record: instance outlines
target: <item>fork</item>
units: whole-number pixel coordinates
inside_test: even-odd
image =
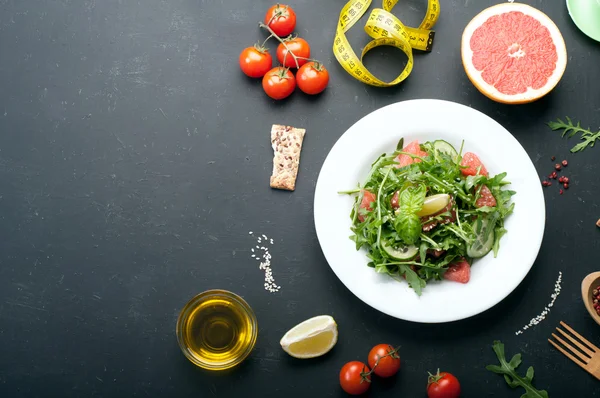
[[[556,329],[559,333],[580,349],[578,350],[554,333],[551,333],[553,337],[572,353],[569,353],[554,341],[550,339],[547,340],[558,350],[593,376],[600,380],[600,349],[581,336],[565,323],[561,320],[559,324],[583,343],[581,343],[558,327]]]

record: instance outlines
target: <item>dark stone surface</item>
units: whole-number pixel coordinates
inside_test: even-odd
[[[463,28],[474,15],[497,0],[444,0],[433,53],[415,55],[416,69],[406,82],[389,90],[368,87],[350,78],[335,61],[331,49],[336,20],[345,0],[292,2],[299,16],[297,31],[312,44],[313,56],[324,61],[331,73],[330,87],[317,99],[296,93],[288,100],[276,103],[264,96],[259,81],[247,79],[240,72],[236,60],[241,49],[266,36],[256,26],[271,1],[161,0],[54,0],[26,1],[0,0],[0,397],[139,397],[344,396],[338,385],[338,371],[347,360],[364,360],[372,345],[383,342],[402,345],[403,369],[394,380],[373,383],[370,396],[425,397],[426,372],[441,368],[459,376],[465,397],[518,397],[523,392],[509,389],[503,379],[483,367],[497,361],[490,347],[494,338],[504,341],[508,354],[523,352],[525,366],[535,366],[535,386],[546,388],[552,397],[596,397],[596,380],[551,348],[546,339],[561,319],[599,345],[598,328],[582,306],[579,283],[587,273],[597,270],[598,231],[594,224],[600,215],[596,202],[600,189],[597,176],[598,147],[573,156],[567,152],[574,144],[548,129],[544,122],[567,115],[595,128],[599,125],[600,55],[599,45],[579,32],[570,19],[563,1],[531,1],[555,21],[564,35],[570,58],[562,83],[548,96],[531,105],[507,106],[490,102],[470,84],[461,66],[460,41]],[[440,98],[469,105],[495,118],[518,138],[543,176],[551,168],[550,155],[570,159],[571,190],[561,197],[555,189],[545,190],[548,217],[543,247],[532,270],[518,288],[498,306],[474,318],[445,325],[420,325],[390,318],[364,305],[336,279],[324,259],[315,236],[312,213],[314,185],[324,158],[335,141],[354,121],[389,103],[417,98]],[[261,329],[253,355],[235,371],[215,375],[195,369],[180,352],[174,334],[178,311],[192,295],[210,288],[230,289],[244,296],[256,311]],[[333,314],[341,329],[336,349],[321,359],[306,361],[291,359],[279,348],[279,339],[292,325],[318,314]],[[274,122],[307,128],[296,192],[290,193],[269,189],[272,153],[269,143],[269,128]],[[272,267],[281,291],[274,295],[263,290],[263,275],[249,253],[254,243],[248,230],[274,238]],[[380,76],[390,78],[399,73],[403,55],[384,49],[367,56],[367,64]],[[545,322],[519,337],[514,334],[547,304],[559,271],[563,272],[563,291]],[[398,4],[395,12],[407,25],[417,25],[426,2],[414,0]],[[362,29],[366,17],[348,34],[357,51],[368,40]]]

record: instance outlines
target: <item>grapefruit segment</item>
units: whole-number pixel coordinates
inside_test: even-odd
[[[466,259],[462,258],[450,264],[446,272],[444,273],[443,278],[447,280],[453,281],[465,284],[469,282],[470,278],[470,266]]]
[[[373,193],[367,190],[364,190],[363,195],[361,202],[359,206],[359,209],[364,209],[368,212],[373,210],[374,208],[374,204],[377,200],[377,196]],[[360,222],[364,222],[365,218],[366,218],[364,214],[363,216],[359,211],[358,218]]]
[[[565,42],[558,28],[547,15],[535,8],[521,3],[503,3],[486,9],[472,19],[463,32],[461,48],[462,60],[467,76],[482,94],[497,102],[515,104],[531,102],[543,97],[557,85],[566,68],[567,58]]]
[[[486,168],[481,161],[477,155],[471,152],[466,152],[463,156],[460,165],[467,168],[461,169],[461,173],[466,176],[474,176],[478,174],[478,173],[487,177],[489,174]]]
[[[419,140],[414,140],[405,146],[401,151],[408,153],[421,157],[426,157],[428,154],[420,149]],[[413,163],[417,163],[421,162],[421,159],[415,158],[414,159],[410,156],[405,154],[401,154],[396,157],[396,160],[399,164],[395,167],[401,168],[409,165]]]
[[[497,203],[497,202],[490,189],[485,185],[481,186],[480,195],[475,204],[475,206],[479,208],[482,207],[487,206],[492,207],[496,207]]]

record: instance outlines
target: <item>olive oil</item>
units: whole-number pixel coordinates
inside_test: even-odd
[[[256,320],[248,304],[240,297],[229,292],[212,290],[201,294],[190,301],[182,311],[178,324],[178,337],[184,354],[194,363],[204,368],[217,370],[230,368],[236,365],[246,358],[255,344],[257,332]]]

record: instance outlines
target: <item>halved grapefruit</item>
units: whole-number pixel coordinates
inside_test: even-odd
[[[565,42],[558,28],[548,16],[536,8],[520,3],[503,3],[486,9],[472,19],[463,32],[461,50],[462,60],[467,76],[482,94],[497,102],[512,104],[528,103],[543,97],[557,85],[566,68],[567,56]]]

